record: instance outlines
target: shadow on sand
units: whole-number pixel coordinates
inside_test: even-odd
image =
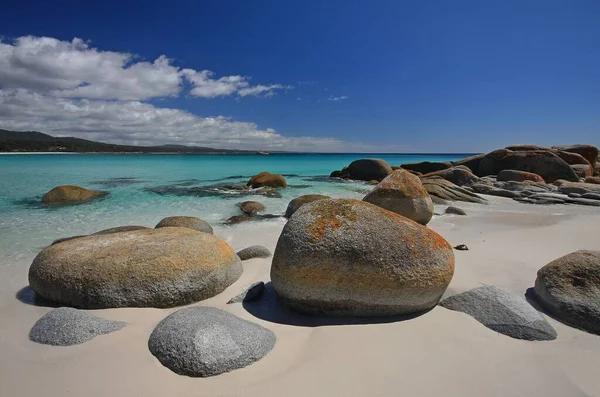
[[[55,308],[60,306],[59,304],[52,302],[48,301],[37,296],[33,290],[30,286],[25,286],[17,292],[15,296],[17,300],[25,304],[34,306],[47,307]]]
[[[270,322],[287,325],[310,327],[343,325],[376,324],[400,322],[412,319],[426,313],[427,311],[407,315],[403,315],[382,317],[349,317],[315,316],[303,314],[292,310],[283,304],[277,295],[271,282],[265,283],[265,291],[263,296],[260,300],[253,302],[244,302],[243,306],[246,311],[257,318]]]

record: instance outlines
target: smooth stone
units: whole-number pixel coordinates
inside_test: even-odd
[[[123,322],[108,320],[93,316],[84,311],[67,307],[63,307],[54,309],[47,313],[36,322],[29,333],[29,340],[42,344],[58,346],[70,346],[84,343],[98,336],[114,332],[124,327],[127,323]]]
[[[52,189],[43,196],[41,201],[43,204],[56,205],[79,204],[100,198],[109,195],[109,192],[92,190],[74,185],[61,185]]]
[[[347,172],[350,179],[357,180],[368,181],[375,180],[380,181],[393,172],[390,166],[386,161],[379,159],[361,159],[353,161],[348,167]],[[342,177],[344,174],[344,170],[342,170]]]
[[[178,374],[193,377],[207,377],[221,374],[245,367],[261,359],[269,353],[275,345],[276,337],[273,332],[257,324],[247,321],[222,310],[210,307],[203,307],[199,306],[181,309],[168,316],[159,323],[153,331],[148,342],[149,351],[166,367]]]
[[[242,261],[254,258],[267,258],[271,256],[271,253],[269,249],[263,246],[259,245],[254,245],[240,250],[237,254]]]
[[[470,185],[479,182],[480,178],[473,174],[469,168],[465,166],[456,166],[451,168],[425,174],[424,177],[429,177],[438,176],[443,178],[453,183],[458,186]]]
[[[252,284],[246,288],[241,293],[230,299],[227,303],[230,304],[243,302],[247,302],[259,300],[263,295],[265,290],[265,286],[264,282],[260,281],[261,282],[256,282]]]
[[[545,320],[543,316],[530,305],[524,298],[492,285],[485,285],[457,295],[452,296],[441,301],[440,305],[448,309],[465,313],[473,317],[479,322],[490,329],[513,338],[534,341],[556,340],[557,334],[553,327]]]
[[[261,213],[265,211],[265,206],[262,204],[258,202],[254,201],[246,201],[240,204],[240,210],[244,213],[251,216],[254,215]]]
[[[445,212],[446,214],[463,215],[467,215],[465,211],[457,207],[451,206],[450,206],[446,208]]]
[[[268,172],[262,172],[252,177],[247,183],[247,186],[251,186],[253,188],[269,187],[276,188],[287,188],[287,181],[282,175],[278,174],[272,174]]]
[[[175,216],[162,219],[154,228],[173,227],[180,227],[187,228],[202,232],[209,233],[213,234],[213,229],[211,225],[207,222],[201,219],[196,217],[186,216]]]

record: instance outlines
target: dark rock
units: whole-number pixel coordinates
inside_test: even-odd
[[[581,198],[588,199],[596,200],[600,200],[600,193],[583,193],[585,194],[581,195]]]
[[[47,247],[36,256],[29,270],[29,282],[36,295],[46,300],[76,307],[91,309],[118,307],[171,307],[199,301],[216,295],[237,280],[242,272],[241,262],[231,247],[224,241],[208,233],[201,233],[187,228],[165,227],[165,228],[141,230],[83,237]]]
[[[202,232],[209,233],[213,234],[213,229],[209,223],[199,218],[187,216],[175,216],[162,219],[154,228],[173,227],[178,227],[187,228]]]
[[[485,285],[457,295],[452,296],[440,302],[441,306],[451,310],[463,312],[473,317],[486,327],[495,331],[513,338],[534,341],[556,340],[557,334],[553,327],[545,320],[543,316],[532,307],[524,298],[492,285]]]
[[[461,244],[456,246],[453,248],[460,251],[468,251],[469,249],[466,244]]]
[[[445,211],[446,214],[463,215],[467,215],[465,211],[457,207],[451,206],[449,206]]]
[[[348,170],[350,179],[366,181],[375,180],[380,181],[393,172],[388,163],[380,159],[361,159],[353,161],[348,167]]]
[[[304,195],[296,198],[290,201],[288,205],[285,214],[285,218],[289,218],[304,204],[319,200],[331,198],[329,196],[314,194],[309,195]]]
[[[479,171],[479,166],[482,160],[486,155],[487,154],[480,154],[472,156],[453,162],[453,166],[458,166],[462,165],[468,167],[475,175],[480,176]]]
[[[242,261],[255,258],[267,258],[271,256],[271,253],[268,248],[260,245],[254,245],[241,250],[237,254]]]
[[[432,198],[436,197],[443,200],[472,202],[477,203],[486,203],[487,201],[481,197],[440,177],[430,177],[421,179],[422,184]]]
[[[244,289],[244,291],[234,297],[227,302],[229,304],[247,302],[255,301],[260,299],[263,295],[265,290],[265,286],[264,282],[260,281],[261,282],[256,282]]]
[[[242,319],[219,309],[208,307],[189,307],[177,311],[167,317],[159,323],[150,336],[148,343],[149,350],[162,364],[177,374],[195,377],[208,377],[245,367],[259,360],[269,353],[275,344],[276,338],[273,332],[257,324]]]
[[[337,170],[332,172],[331,171],[330,178],[340,178],[341,176],[341,171]]]
[[[266,207],[262,204],[258,202],[254,201],[246,201],[242,203],[241,202],[240,207],[241,211],[250,216],[255,215],[259,213],[264,212],[265,208]]]
[[[268,172],[263,172],[254,176],[247,182],[247,186],[251,186],[253,188],[267,187],[278,188],[287,188],[287,182],[285,178],[281,175],[277,174],[271,174]]]
[[[427,191],[422,185],[421,181],[418,177],[403,169],[400,169],[395,171],[378,184],[373,190],[364,197],[363,201],[365,201],[401,215],[419,223],[425,225],[430,221],[433,215],[433,203]]]
[[[454,269],[454,254],[451,246],[440,236],[426,227],[399,215],[363,201],[340,199],[329,199],[306,204],[298,210],[285,226],[278,241],[271,266],[271,280],[276,291],[283,303],[296,310],[317,315],[352,316],[385,316],[419,312],[435,306],[445,290],[452,277]]]
[[[541,305],[560,321],[592,333],[600,334],[600,251],[590,251],[582,250],[568,254],[553,261],[543,267],[538,271],[534,289],[537,298]]]
[[[227,219],[226,223],[229,224],[237,224],[247,222],[253,220],[251,219],[253,218],[248,215],[235,215],[237,216],[233,216]]]
[[[449,162],[433,162],[425,161],[423,162],[402,164],[401,168],[408,170],[417,172],[422,174],[426,174],[451,168],[453,163]]]
[[[570,166],[563,160],[554,153],[545,151],[520,151],[516,152],[508,151],[495,151],[490,153],[481,161],[479,169],[480,176],[485,175],[496,175],[503,170],[513,170],[531,172],[539,175],[547,182],[553,182],[559,179],[563,179],[571,181],[578,181],[579,178]]]
[[[54,188],[45,194],[42,199],[42,204],[55,205],[78,204],[86,202],[107,196],[109,192],[91,190],[75,185],[62,185]]]
[[[515,182],[531,181],[541,183],[545,183],[543,178],[536,174],[528,172],[513,170],[503,170],[498,173],[497,180],[500,181],[517,181]]]
[[[52,310],[39,319],[32,328],[29,334],[29,339],[34,342],[48,345],[63,346],[70,346],[84,343],[98,336],[114,332],[124,327],[127,323],[116,321],[108,320],[93,316],[84,311],[66,307],[61,307]]]

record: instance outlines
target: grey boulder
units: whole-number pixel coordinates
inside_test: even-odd
[[[96,317],[89,314],[84,311],[66,307],[60,307],[52,310],[39,319],[32,328],[29,334],[29,340],[42,344],[61,346],[70,346],[84,343],[98,336],[114,332],[124,327],[127,323],[123,322],[108,320]]]
[[[269,249],[263,246],[258,245],[254,245],[243,249],[236,253],[242,261],[255,258],[267,258],[271,256],[271,253]]]
[[[440,305],[448,309],[465,313],[471,316],[488,328],[505,335],[518,339],[543,341],[556,339],[557,333],[538,311],[533,308],[524,298],[492,285],[485,285],[457,295],[452,296],[441,301]]]
[[[247,366],[259,360],[272,350],[276,340],[275,333],[257,324],[242,319],[219,309],[208,307],[191,307],[178,310],[161,321],[152,332],[148,342],[149,350],[162,364],[177,374],[195,377],[207,377],[217,375]]]

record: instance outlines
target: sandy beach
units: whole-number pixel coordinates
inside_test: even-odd
[[[283,396],[390,396],[405,395],[416,396],[463,395],[600,396],[600,380],[596,374],[600,363],[600,337],[567,326],[546,315],[547,320],[557,331],[559,337],[555,341],[533,342],[514,339],[486,328],[470,316],[438,306],[429,312],[414,318],[363,319],[321,318],[294,313],[279,304],[269,283],[264,298],[258,302],[226,305],[227,301],[249,283],[259,280],[268,281],[271,259],[252,259],[243,263],[244,272],[241,278],[219,295],[191,306],[200,305],[217,307],[272,330],[277,336],[275,347],[265,358],[245,368],[210,378],[192,378],[178,375],[161,365],[148,349],[148,337],[158,322],[176,309],[126,308],[92,311],[96,316],[129,323],[123,330],[96,338],[85,344],[68,347],[45,346],[28,341],[29,328],[51,308],[32,304],[33,293],[27,288],[27,269],[32,257],[20,263],[2,264],[0,278],[0,309],[3,319],[0,325],[0,395],[5,396],[166,396]],[[468,244],[469,251],[456,252],[456,270],[446,296],[487,284],[497,285],[520,295],[533,285],[537,270],[555,258],[576,250],[597,248],[597,233],[600,215],[595,208],[579,206],[538,206],[523,204],[505,198],[489,197],[491,205],[459,203],[469,216],[442,215],[434,217],[429,226],[453,244]],[[285,221],[217,228],[215,232],[237,250],[253,244],[261,244],[273,250]],[[436,213],[443,212],[445,206],[436,206]]]

